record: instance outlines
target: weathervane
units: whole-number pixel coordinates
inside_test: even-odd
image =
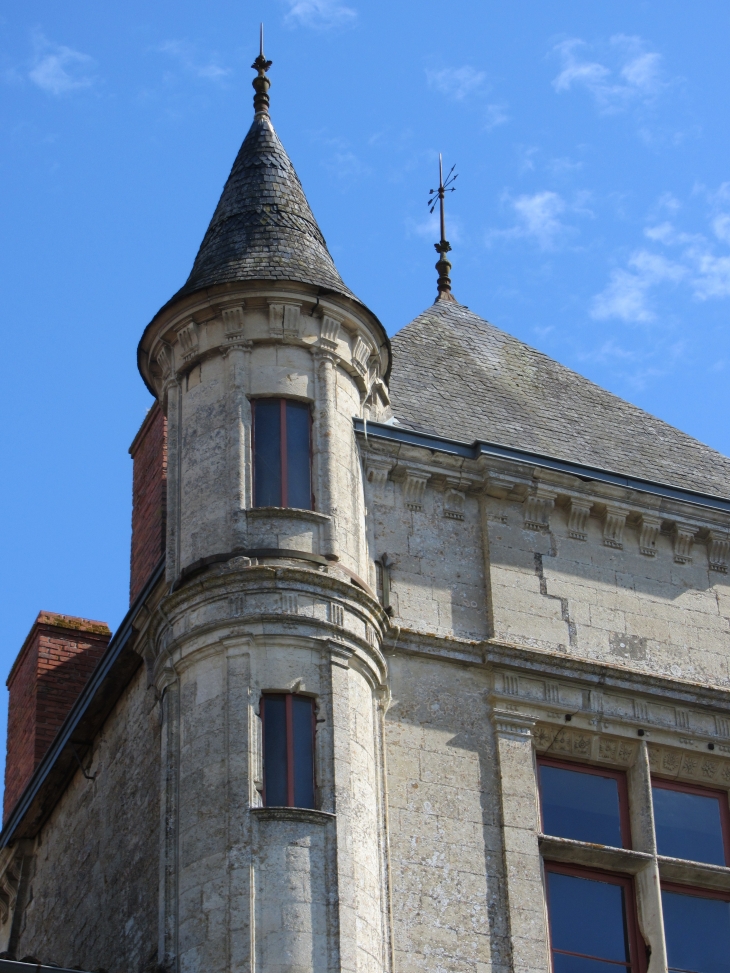
[[[451,250],[451,246],[446,239],[445,228],[445,212],[444,201],[446,192],[453,192],[456,188],[453,184],[458,175],[454,173],[455,166],[452,166],[444,182],[443,175],[442,157],[439,153],[439,185],[437,189],[429,191],[428,205],[430,214],[434,212],[437,202],[440,207],[440,242],[434,245],[436,250],[441,255],[435,266],[438,272],[437,288],[438,292],[436,301],[443,300],[452,301],[456,300],[451,293],[451,282],[449,274],[451,269],[451,264],[445,255]]]
[[[270,85],[270,81],[266,75],[273,62],[265,59],[264,50],[264,26],[262,22],[260,25],[260,52],[251,67],[259,72],[252,82],[255,92],[253,103],[256,114],[264,114],[268,115],[269,103],[269,97],[268,92]]]

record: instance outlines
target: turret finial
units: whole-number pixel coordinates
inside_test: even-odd
[[[265,59],[264,50],[264,26],[262,22],[260,25],[260,53],[252,65],[252,69],[257,70],[257,76],[253,79],[252,84],[255,90],[255,94],[253,100],[255,113],[268,115],[269,103],[269,98],[268,91],[270,87],[270,81],[266,75],[273,62]]]
[[[455,191],[453,184],[458,175],[453,173],[456,166],[452,166],[444,182],[443,176],[442,157],[439,153],[439,184],[437,189],[429,191],[429,212],[433,213],[438,201],[440,209],[440,242],[433,245],[440,256],[435,266],[438,272],[437,289],[438,291],[436,301],[456,301],[451,292],[451,281],[450,276],[451,264],[446,255],[452,248],[446,238],[445,229],[445,209],[444,205],[445,193]]]

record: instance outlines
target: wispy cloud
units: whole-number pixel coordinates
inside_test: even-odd
[[[231,74],[231,70],[220,65],[215,54],[200,57],[194,45],[184,40],[172,39],[165,42],[157,47],[157,51],[167,55],[175,60],[185,72],[195,77],[216,82],[220,82],[224,80]]]
[[[285,24],[290,27],[304,27],[323,30],[332,28],[352,26],[357,18],[357,11],[338,0],[286,0],[289,9],[284,19]]]
[[[620,112],[635,104],[649,104],[655,100],[665,86],[661,70],[661,54],[646,50],[645,42],[640,37],[621,35],[616,35],[610,39],[607,60],[613,61],[612,67],[590,57],[590,46],[581,39],[573,38],[556,45],[552,50],[562,61],[562,69],[552,82],[558,94],[581,86],[592,95],[600,111],[607,113]]]
[[[439,69],[426,69],[427,84],[430,88],[457,101],[463,101],[471,97],[478,98],[482,105],[486,100],[489,91],[486,72],[477,69],[470,65],[464,65],[460,67],[450,67]],[[495,102],[484,105],[484,127],[487,132],[510,120],[505,104]]]
[[[645,250],[640,250],[633,254],[628,263],[629,269],[617,269],[612,272],[610,281],[606,289],[594,298],[591,309],[591,316],[596,319],[618,318],[624,321],[646,323],[654,320],[656,315],[649,302],[649,292],[652,287],[663,282],[677,283],[686,275],[686,268],[659,255],[653,254]]]
[[[730,298],[730,255],[722,250],[722,246],[730,243],[730,212],[717,208],[724,202],[721,191],[710,197],[714,210],[709,219],[710,233],[689,233],[679,229],[669,220],[650,224],[643,230],[646,240],[670,253],[670,257],[644,248],[636,250],[628,260],[626,267],[613,270],[607,287],[592,300],[591,315],[597,319],[615,318],[628,322],[649,323],[657,319],[656,302],[658,298],[657,289],[662,285],[684,285],[696,301]],[[677,204],[667,207],[675,211],[679,208]]]
[[[92,57],[63,45],[57,45],[47,39],[44,35],[37,33],[34,37],[34,57],[27,77],[43,91],[55,96],[61,96],[80,89],[87,89],[93,86],[97,79],[94,73],[96,62]]]
[[[587,206],[588,194],[584,192],[578,193],[569,202],[563,195],[551,190],[543,190],[530,194],[524,194],[514,198],[506,193],[504,197],[514,215],[516,222],[507,229],[489,231],[486,240],[488,246],[495,238],[510,239],[524,239],[536,245],[543,251],[556,250],[577,232],[577,228],[567,221],[569,214],[585,216],[593,216]]]

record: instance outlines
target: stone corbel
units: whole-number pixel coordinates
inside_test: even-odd
[[[156,360],[157,364],[160,369],[163,380],[165,382],[172,378],[174,366],[174,354],[170,345],[165,342],[162,342],[156,356]]]
[[[593,504],[591,500],[581,497],[571,497],[568,501],[568,533],[571,538],[583,541],[587,541],[587,523]]]
[[[269,332],[271,337],[279,338],[285,341],[297,340],[301,333],[301,304],[269,303]]]
[[[649,515],[642,514],[640,518],[639,529],[639,545],[640,553],[645,556],[652,557],[656,556],[656,542],[661,526],[661,518]]]
[[[340,333],[341,323],[337,320],[326,314],[322,317],[320,329],[320,343],[323,347],[333,351],[337,349],[338,338]]]
[[[388,476],[394,465],[393,461],[387,458],[373,457],[368,457],[365,462],[365,468],[367,480],[377,492],[382,491],[387,483]]]
[[[244,305],[225,308],[221,312],[224,333],[226,341],[232,341],[241,336],[244,329],[245,320],[244,317]]]
[[[706,542],[707,546],[709,566],[709,570],[721,573],[726,574],[727,570],[728,554],[730,550],[730,535],[714,529],[709,531]]]
[[[554,506],[557,492],[539,484],[534,494],[529,495],[524,502],[524,525],[526,529],[542,531],[549,529],[549,518]]]
[[[674,556],[674,561],[679,564],[692,563],[692,547],[696,533],[696,528],[691,526],[675,523],[673,534]]]
[[[416,511],[421,511],[423,508],[423,499],[427,482],[431,479],[431,474],[424,471],[410,468],[402,468],[399,477],[402,481],[402,485],[405,505],[409,510]]]
[[[366,376],[368,369],[368,363],[371,353],[371,349],[359,334],[355,340],[352,352],[352,362],[354,366],[363,377]]]
[[[623,549],[623,536],[627,515],[627,510],[618,506],[610,505],[606,505],[603,522],[603,544],[608,547],[618,549]]]
[[[458,478],[447,478],[445,484],[443,503],[443,516],[448,519],[460,521],[464,521],[464,510],[466,495],[464,491],[458,488],[462,485]]]
[[[182,353],[183,360],[188,361],[196,355],[199,349],[199,332],[198,325],[191,319],[178,333],[178,337]]]

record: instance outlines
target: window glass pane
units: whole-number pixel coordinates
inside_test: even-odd
[[[666,788],[655,786],[652,788],[657,846],[659,855],[721,865],[726,865],[719,801],[714,795],[704,796]]]
[[[264,758],[265,802],[267,806],[287,806],[287,759],[285,698],[281,696],[267,695],[264,699]]]
[[[622,973],[631,967],[613,963],[568,955],[553,952],[553,973]]]
[[[293,714],[294,782],[294,803],[296,807],[309,808],[314,808],[313,751],[313,701],[309,698],[294,695],[293,700]]]
[[[540,764],[540,791],[544,834],[618,847],[622,847],[619,806],[618,781],[614,778]]]
[[[286,406],[287,430],[288,506],[303,509],[311,509],[310,448],[310,410],[306,403],[287,401]]]
[[[724,901],[662,890],[662,901],[669,970],[690,971],[694,973],[727,973],[730,969],[730,904]]]
[[[281,405],[279,399],[256,399],[255,406],[254,448],[255,503],[256,507],[269,506],[281,506]]]
[[[548,871],[549,909],[551,943],[553,950],[561,950],[624,963],[630,961],[625,916],[624,891],[621,885]]]

